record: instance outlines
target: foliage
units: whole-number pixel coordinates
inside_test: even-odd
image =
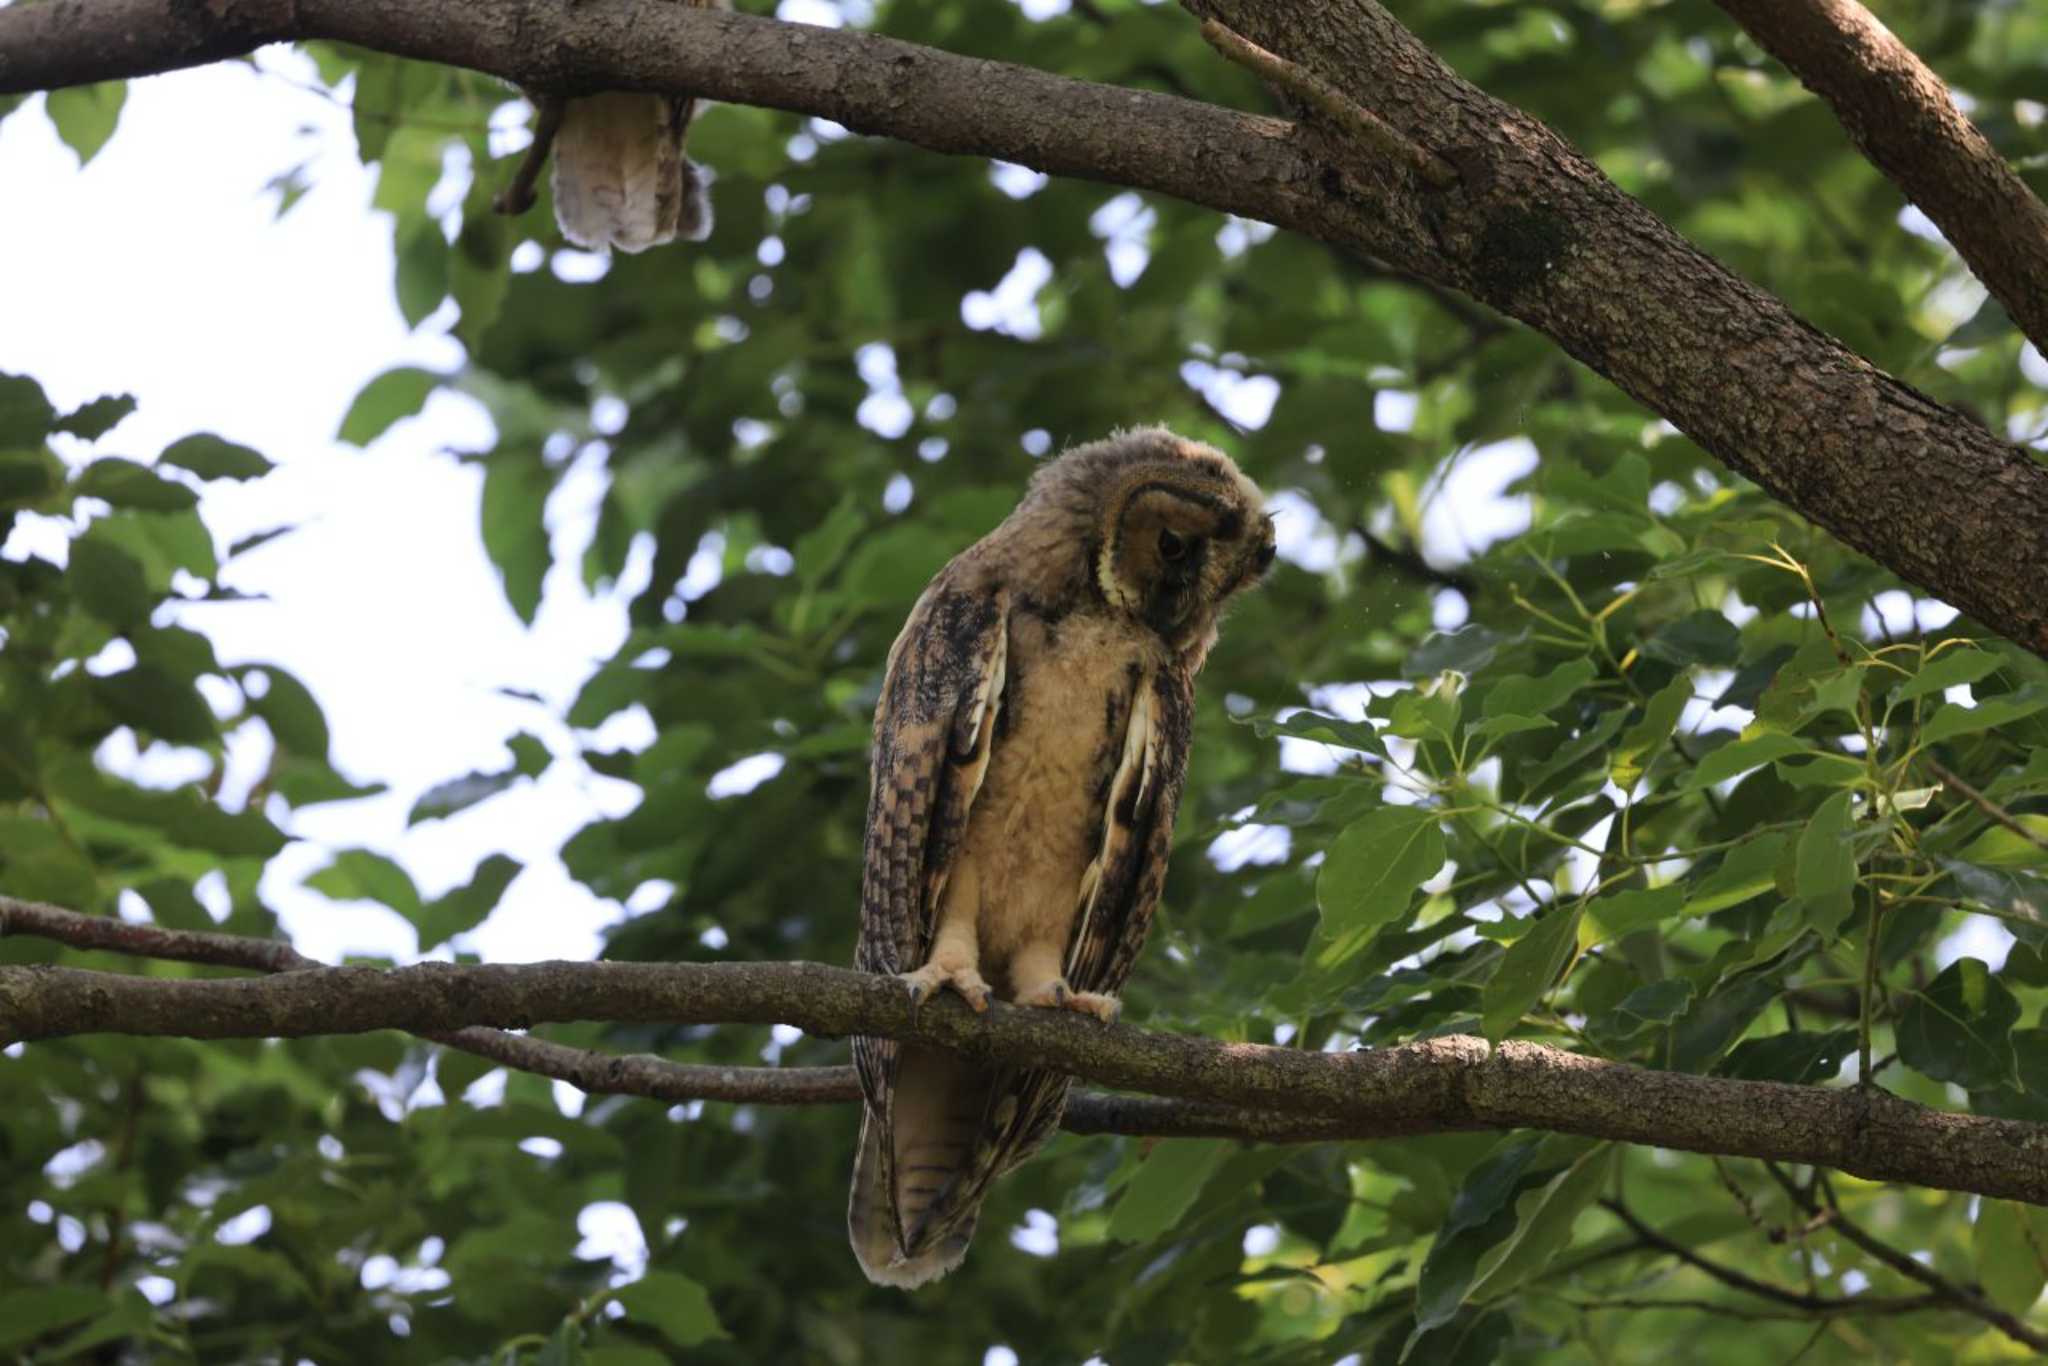
[[[1127,994],[1127,1018],[1155,1027],[1332,1049],[1475,1031],[1681,1070],[1834,1085],[1865,1075],[1914,1100],[2047,1121],[2048,854],[1989,812],[2048,832],[2048,665],[1941,612],[1726,472],[1591,373],[1479,310],[1294,239],[1173,203],[926,154],[754,109],[711,108],[691,144],[718,176],[713,240],[612,261],[596,283],[557,274],[548,206],[513,221],[486,210],[511,163],[488,159],[485,122],[507,94],[481,77],[316,46],[322,79],[352,85],[360,156],[378,165],[402,311],[417,326],[453,298],[469,363],[452,376],[398,368],[364,389],[340,435],[365,445],[445,384],[489,405],[482,534],[513,607],[531,621],[550,552],[541,506],[572,460],[599,445],[610,479],[583,575],[604,583],[652,553],[630,640],[590,678],[567,719],[582,732],[641,707],[657,733],[644,752],[586,750],[574,761],[643,789],[630,814],[591,822],[560,851],[573,875],[607,898],[667,883],[667,903],[618,927],[606,952],[622,959],[849,959],[870,712],[891,637],[928,574],[1002,515],[1039,457],[1122,424],[1159,420],[1228,448],[1279,502],[1288,563],[1232,620],[1201,681],[1194,764],[1155,940]],[[1891,1296],[1921,1290],[1796,1202],[1760,1165],[1531,1135],[1464,1135],[1296,1150],[1064,1137],[997,1190],[964,1270],[912,1299],[864,1284],[840,1231],[853,1114],[596,1100],[572,1117],[529,1075],[463,1096],[488,1064],[395,1035],[268,1045],[93,1037],[8,1051],[0,1080],[0,1349],[40,1363],[125,1340],[138,1360],[971,1361],[1001,1343],[1027,1362],[1482,1362],[1989,1359],[2012,1347],[1980,1319],[1944,1312],[1815,1320],[1742,1293],[1642,1242],[1599,1202],[1611,1199],[1692,1252],[1803,1294]],[[142,464],[88,445],[126,410],[118,398],[59,415],[29,377],[0,378],[0,515],[65,518],[69,554],[0,560],[0,887],[10,894],[178,926],[275,933],[256,881],[302,807],[363,794],[331,768],[319,704],[282,669],[220,662],[181,608],[223,595],[202,501],[211,480],[261,478],[265,457],[201,434]],[[1688,237],[1907,381],[2023,435],[2044,421],[2014,333],[1946,249],[1897,226],[1898,198],[1814,101],[1698,0],[1559,0],[1547,7],[1417,0],[1400,15],[1466,76],[1550,121]],[[875,28],[953,50],[1261,107],[1173,9],[1105,0],[1038,24],[1008,6],[947,2],[881,7]],[[1824,1190],[1857,1223],[2019,1313],[2041,1292],[2048,1239],[2037,1210],[1838,1180]],[[2005,155],[2038,169],[2048,137],[2018,106],[2048,55],[2048,19],[2026,7],[1917,0],[1884,17],[1959,89]],[[317,875],[324,893],[379,900],[458,949],[520,865],[503,854],[432,902],[391,859],[363,849]],[[557,1040],[707,1063],[837,1063],[844,1045],[743,1028],[551,1029]],[[630,1209],[652,1248],[642,1279],[576,1254],[578,1212],[597,1201]],[[415,819],[459,817],[549,761],[529,739],[507,773],[458,775],[419,798]],[[123,734],[192,756],[199,779],[167,790],[124,778],[102,748]],[[89,157],[119,116],[119,90],[51,97],[47,112]],[[255,791],[222,792],[223,736],[247,728],[274,746]],[[1472,479],[1501,482],[1526,531],[1462,533]],[[478,168],[456,213],[428,214],[451,142]],[[16,938],[0,956],[186,975]],[[713,798],[711,777],[761,752],[785,765],[748,793]],[[1037,1256],[1008,1235],[1057,1217],[1058,1256]],[[1046,276],[1000,326],[986,295]],[[692,562],[720,570],[709,592],[678,587]],[[1779,1313],[1757,1323],[1655,1300]]]

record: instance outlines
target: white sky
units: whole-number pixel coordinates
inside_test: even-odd
[[[149,460],[177,437],[206,429],[261,450],[280,467],[261,482],[209,486],[201,510],[220,548],[253,531],[289,522],[301,527],[231,563],[222,581],[271,601],[177,609],[213,639],[224,663],[275,661],[300,676],[326,708],[338,765],[353,779],[387,781],[391,796],[305,810],[290,825],[304,839],[274,862],[264,889],[303,951],[328,959],[348,951],[411,952],[413,935],[396,914],[369,906],[339,906],[296,885],[335,848],[361,844],[399,857],[430,896],[466,880],[478,859],[500,849],[528,863],[492,920],[468,941],[491,958],[593,957],[597,927],[618,914],[568,878],[552,851],[595,813],[628,807],[631,791],[568,762],[466,814],[404,830],[405,812],[436,781],[510,763],[500,739],[523,727],[571,757],[570,733],[543,709],[499,696],[499,685],[537,691],[559,708],[625,634],[622,596],[590,600],[573,569],[601,483],[575,478],[551,506],[560,556],[535,627],[526,631],[505,604],[478,537],[480,473],[439,452],[487,447],[492,427],[480,406],[445,394],[365,452],[333,441],[342,415],[364,381],[397,363],[452,369],[462,352],[432,321],[412,336],[394,307],[388,219],[367,211],[375,179],[356,162],[348,113],[325,98],[233,65],[132,82],[118,133],[83,172],[33,102],[0,124],[0,164],[11,199],[0,240],[0,370],[34,375],[61,409],[109,392],[133,391],[140,407],[94,449]],[[313,189],[280,221],[264,183],[311,153]],[[61,537],[24,530],[9,548],[61,553]]]

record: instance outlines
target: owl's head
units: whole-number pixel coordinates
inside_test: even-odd
[[[1275,552],[1274,530],[1259,490],[1222,452],[1157,427],[1127,431],[1067,452],[1038,476],[1064,493],[1071,509],[1089,521],[1084,540],[1092,582],[1113,609],[1128,613],[1182,651],[1208,648],[1220,612],[1233,595],[1257,582],[1272,564]]]

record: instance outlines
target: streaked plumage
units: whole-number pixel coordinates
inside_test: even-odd
[[[705,173],[683,153],[688,127],[702,101],[641,92],[606,92],[566,100],[555,140],[552,185],[557,221],[566,239],[589,250],[638,252],[675,239],[700,242],[710,235],[712,218]],[[729,0],[681,0],[699,7],[730,9]]]
[[[989,997],[1113,1018],[1162,886],[1191,737],[1192,681],[1214,641],[1221,607],[1271,565],[1274,537],[1258,491],[1222,453],[1153,427],[1072,449],[1039,471],[1016,510],[994,531],[946,565],[919,599],[891,651],[876,717],[857,967],[901,976],[920,1001],[947,986],[981,1010]],[[1058,1126],[1069,1079],[1040,1069],[983,1069],[943,1051],[861,1037],[853,1047],[866,1101],[849,1208],[849,1237],[870,1279],[909,1288],[946,1273],[964,1256],[988,1183],[1028,1157]]]

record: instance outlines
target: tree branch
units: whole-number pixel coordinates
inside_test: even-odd
[[[1832,1189],[1824,1186],[1827,1203],[1824,1209],[1809,1189],[1794,1182],[1776,1163],[1765,1163],[1766,1169],[1796,1207],[1816,1219],[1825,1217],[1836,1233],[1897,1273],[1928,1288],[1951,1308],[1981,1319],[2013,1339],[2048,1357],[2048,1335],[2032,1329],[2016,1316],[1996,1306],[1977,1289],[1953,1281],[1908,1254],[1874,1237],[1842,1211]]]
[[[617,1056],[475,1025],[454,1030],[421,1033],[422,1038],[515,1068],[572,1084],[587,1093],[633,1095],[674,1104],[703,1100],[776,1105],[847,1103],[861,1098],[853,1067],[778,1067],[681,1064],[651,1055]],[[1314,1116],[1286,1115],[1206,1103],[1077,1091],[1070,1096],[1062,1123],[1070,1132],[1158,1137],[1202,1137],[1290,1143],[1401,1136],[1427,1130],[1393,1119],[1377,1127],[1334,1124]],[[95,916],[0,895],[0,939],[12,934],[32,935],[79,947],[173,961],[278,972],[324,967],[283,942],[214,932],[175,930]]]
[[[881,977],[809,963],[456,965],[425,963],[403,968],[309,968],[253,979],[175,980],[52,967],[0,967],[0,1042],[31,1041],[95,1032],[203,1038],[298,1037],[392,1028],[438,1036],[479,1024],[522,1029],[546,1021],[791,1024],[823,1037],[862,1034],[918,1040],[983,1062],[1048,1066],[1107,1086],[1254,1112],[1271,1136],[1327,1138],[1526,1127],[1709,1153],[1762,1157],[1838,1168],[1860,1176],[2048,1204],[2048,1127],[1937,1111],[1883,1094],[1657,1072],[1532,1044],[1451,1036],[1384,1050],[1331,1053],[1190,1038],[998,1003],[983,1017],[950,998],[915,1013],[896,983]],[[1167,1120],[1154,1102],[1117,1101],[1086,1122],[1104,1128]],[[1212,1108],[1173,1119],[1174,1132],[1253,1136],[1234,1126],[1246,1119]]]
[[[1809,1315],[1910,1313],[1933,1308],[1949,1307],[1934,1295],[1905,1298],[1869,1297],[1827,1297],[1788,1290],[1709,1259],[1684,1243],[1667,1237],[1645,1223],[1618,1199],[1604,1198],[1599,1203],[1633,1232],[1643,1245],[1668,1254],[1730,1288]]]
[[[490,73],[534,90],[650,89],[790,110],[942,152],[999,158],[1043,171],[1149,190],[1282,226],[1468,295],[1535,328],[1673,423],[1714,455],[1843,540],[2038,654],[2048,646],[2048,468],[1975,422],[1880,371],[1690,245],[1543,124],[1460,79],[1373,0],[1334,0],[1312,7],[1257,0],[1183,0],[1186,6],[1292,63],[1459,173],[1445,190],[1385,161],[1331,162],[1348,148],[1294,136],[1294,125],[1167,95],[1105,87],[848,30],[829,30],[651,0],[527,0],[484,6],[449,0],[99,0],[91,6],[65,2],[0,8],[0,94],[192,66],[272,41],[323,38]]]
[[[1927,214],[2036,347],[2048,352],[2048,209],[1953,101],[1944,82],[1857,0],[1715,0],[1753,39],[1831,106],[1857,148]]]

